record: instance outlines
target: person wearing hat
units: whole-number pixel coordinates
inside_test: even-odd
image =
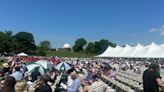
[[[4,63],[3,65],[2,63],[3,68],[3,72],[6,73],[10,71],[10,67],[9,67],[8,63]]]
[[[163,91],[163,87],[160,74],[159,69],[160,71],[159,65],[156,63],[152,63],[149,65],[149,69],[145,70],[143,74],[143,82],[144,92],[159,92],[159,88],[161,88]]]
[[[51,79],[49,75],[42,75],[41,77],[40,75],[39,87],[34,91],[37,92],[52,92],[52,90],[50,86],[49,84],[48,86],[48,83],[50,80]]]

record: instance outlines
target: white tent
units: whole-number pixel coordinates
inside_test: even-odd
[[[16,55],[19,56],[27,56],[29,55],[23,52],[20,53]]]
[[[119,56],[120,52],[124,51],[123,50],[123,47],[121,47],[117,45],[115,49],[113,50],[109,56],[112,57],[121,57]]]
[[[141,57],[144,58],[144,56],[148,49],[149,48],[140,44],[137,44],[137,45],[134,50],[131,54],[130,57],[139,58]]]
[[[161,46],[154,43],[152,43],[149,48],[145,55],[144,56],[144,57],[151,58],[160,58],[164,57],[163,55],[164,51],[164,47]]]
[[[162,47],[164,47],[164,44],[159,45]]]
[[[159,45],[152,42],[150,45],[144,46],[140,44],[136,44],[138,45],[133,47],[129,45],[124,46],[126,47],[116,46],[116,48],[111,47],[109,46],[104,53],[101,54],[95,57],[123,57],[138,58],[164,58],[164,44]]]
[[[129,57],[134,50],[136,48],[129,45],[126,45],[124,49],[120,54],[119,56],[122,57]]]
[[[105,51],[105,52],[95,57],[108,57],[108,55],[115,49],[113,47],[109,46],[108,47]]]

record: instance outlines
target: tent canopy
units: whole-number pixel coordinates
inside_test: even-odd
[[[20,53],[16,55],[19,56],[27,56],[29,55],[23,52]]]
[[[129,45],[124,46],[126,47],[117,46],[114,48],[110,46],[109,45],[105,52],[95,57],[117,57],[132,58],[164,58],[164,44],[159,45],[153,42],[151,44],[146,46],[140,44],[136,44],[138,45],[133,47]]]

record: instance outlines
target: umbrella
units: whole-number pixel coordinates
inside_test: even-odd
[[[68,63],[64,62],[62,62],[58,64],[55,68],[60,71],[66,71],[70,69],[71,69],[71,67]]]
[[[34,63],[41,65],[46,69],[51,69],[53,66],[50,61],[46,60],[39,60]]]
[[[28,72],[31,74],[37,66],[38,68],[39,66],[39,71],[41,74],[41,75],[45,74],[45,70],[43,66],[36,64],[29,64],[31,65],[27,65]]]

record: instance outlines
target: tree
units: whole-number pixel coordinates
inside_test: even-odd
[[[48,41],[42,41],[39,43],[39,47],[46,50],[51,49],[51,43]]]
[[[12,32],[13,31],[6,31],[4,32],[0,31],[0,53],[8,52],[6,53],[8,53],[13,50],[13,46],[12,43],[13,45],[12,35],[13,37]]]
[[[108,46],[115,47],[117,45],[111,42],[108,41],[110,40],[102,39],[101,40],[97,42],[96,40],[95,45],[95,51],[97,54],[101,54],[102,53],[106,50]]]
[[[4,45],[6,38],[6,37],[5,33],[0,31],[0,53],[3,53],[4,52],[5,44]]]
[[[9,52],[13,51],[13,43],[14,45],[13,36],[13,32],[11,31],[5,31],[6,36],[7,36],[6,42],[5,45],[6,43],[5,52],[9,53]]]
[[[84,38],[80,38],[75,41],[75,45],[73,46],[73,50],[76,52],[85,50],[83,49],[84,47],[87,43],[87,42]]]
[[[32,51],[36,49],[34,48],[36,48],[34,39],[33,34],[26,32],[20,32],[16,34],[13,38],[15,42],[14,47],[16,48],[14,48],[16,52],[16,53],[21,52],[27,52],[25,53],[30,52]]]
[[[46,51],[43,49],[39,47],[38,46],[38,51],[37,55],[42,56],[46,56]]]
[[[87,54],[91,54],[95,53],[95,47],[94,43],[90,42],[89,44],[88,42],[87,48],[86,46],[86,50],[85,48]]]

